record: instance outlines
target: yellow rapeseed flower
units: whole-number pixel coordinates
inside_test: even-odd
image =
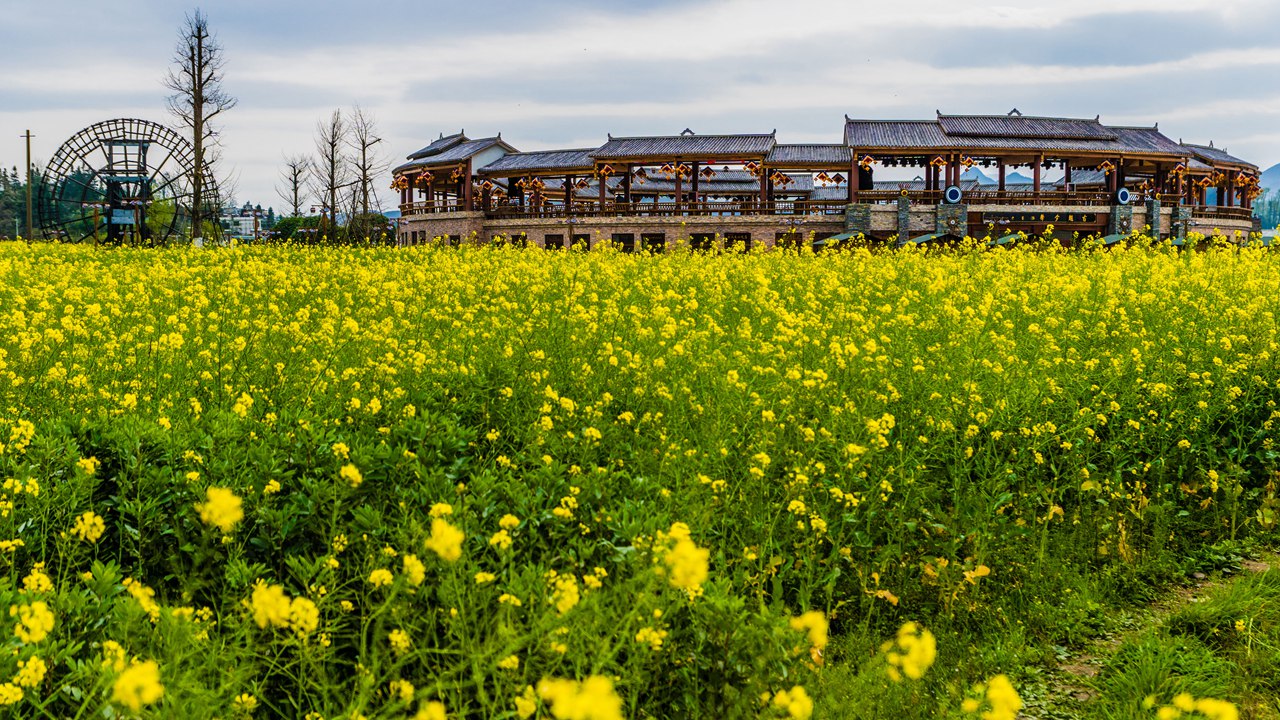
[[[828,642],[828,623],[823,612],[814,610],[804,613],[799,616],[791,618],[789,622],[790,627],[794,630],[807,632],[810,645],[820,650],[825,648]]]
[[[908,622],[901,627],[895,640],[887,643],[882,648],[886,654],[889,677],[895,681],[900,681],[903,676],[913,680],[921,679],[936,658],[936,640],[932,633],[913,622]]]
[[[435,518],[432,522],[430,536],[425,543],[426,547],[434,552],[442,559],[448,562],[454,562],[461,558],[462,552],[462,543],[465,538],[464,533],[459,529],[449,524],[445,519]]]
[[[447,720],[447,713],[445,705],[438,701],[431,701],[423,704],[415,715],[413,720]]]
[[[224,533],[230,533],[243,518],[242,501],[229,488],[211,487],[206,490],[206,502],[197,504],[196,507],[199,512],[201,519],[206,525],[216,527]]]
[[[545,679],[538,684],[537,690],[542,699],[549,704],[552,716],[560,720],[623,720],[622,701],[614,689],[613,681],[607,677],[593,675],[580,682],[567,679]]]
[[[419,586],[425,581],[425,567],[415,554],[407,554],[402,557],[403,572],[407,580],[411,586]]]
[[[103,518],[92,511],[87,511],[76,518],[73,528],[73,532],[81,541],[96,543],[105,532],[105,522]]]
[[[155,661],[147,661],[133,664],[119,674],[113,685],[111,700],[137,713],[144,706],[154,704],[160,700],[164,692],[164,687],[161,682],[159,667]]]
[[[19,620],[14,629],[15,636],[25,644],[39,643],[45,639],[54,627],[55,619],[46,602],[42,600],[38,600],[26,605],[10,606],[10,617],[16,616]]]
[[[260,580],[255,585],[250,601],[250,606],[253,612],[255,622],[261,628],[272,627],[284,627],[289,623],[290,613],[292,604],[282,586],[268,584]]]
[[[47,666],[41,658],[36,657],[25,660],[18,660],[18,671],[14,678],[14,683],[22,687],[35,688],[43,682],[47,671]]]
[[[772,701],[774,706],[786,712],[788,717],[797,720],[809,720],[813,712],[813,701],[808,695],[804,687],[797,685],[789,691],[783,690],[775,694]]]
[[[310,635],[318,626],[320,618],[320,613],[316,604],[311,599],[298,597],[290,601],[288,622],[289,626],[299,637],[304,638]]]
[[[353,488],[357,488],[363,483],[363,477],[359,469],[353,464],[346,464],[340,469],[339,474],[340,478],[344,480]]]

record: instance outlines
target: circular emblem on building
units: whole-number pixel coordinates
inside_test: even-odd
[[[1132,195],[1128,188],[1122,187],[1116,192],[1116,202],[1120,205],[1128,205],[1132,199]]]
[[[944,201],[948,204],[959,204],[963,198],[963,194],[959,186],[951,185],[944,190]]]

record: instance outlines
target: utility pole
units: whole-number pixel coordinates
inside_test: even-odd
[[[29,243],[32,239],[33,231],[32,196],[32,175],[31,140],[33,136],[29,128],[23,136],[26,140],[26,164],[27,174],[25,186],[26,192],[26,238]]]

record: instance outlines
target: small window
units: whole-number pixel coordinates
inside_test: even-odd
[[[660,253],[665,251],[666,243],[666,238],[664,233],[653,233],[651,234],[641,234],[641,241],[644,250],[654,253]]]
[[[574,234],[572,237],[572,247],[579,248],[583,250],[589,250],[591,246],[591,234]]]
[[[696,233],[691,235],[691,249],[695,251],[711,251],[715,249],[715,235],[711,233]]]
[[[447,239],[450,247],[457,247],[461,244],[461,239],[460,235],[449,235]]]
[[[544,236],[544,241],[543,245],[544,249],[562,249],[564,246],[564,234],[548,234]]]
[[[623,252],[630,253],[635,252],[635,238],[634,234],[628,233],[614,233],[612,236],[612,242]]]

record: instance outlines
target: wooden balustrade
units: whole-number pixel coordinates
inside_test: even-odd
[[[400,209],[403,216],[426,215],[430,214],[463,212],[467,211],[464,204],[455,202],[439,202],[415,201],[417,202],[401,204]]]
[[[1192,217],[1196,219],[1218,219],[1238,221],[1252,221],[1253,209],[1236,207],[1202,206],[1191,206]]]
[[[488,216],[497,219],[550,219],[572,217],[658,217],[679,216],[702,217],[726,217],[748,215],[774,215],[795,216],[822,215],[843,216],[847,203],[827,201],[785,201],[763,202],[756,200],[695,202],[604,202],[574,202],[570,208],[558,204],[524,205],[505,204],[491,209]]]

